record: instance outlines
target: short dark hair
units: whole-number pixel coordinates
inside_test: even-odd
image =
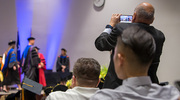
[[[31,40],[35,40],[35,38],[34,37],[30,37],[26,40],[30,41]]]
[[[61,50],[66,52],[68,51],[64,48],[61,49]]]
[[[155,11],[154,8],[149,9],[151,8],[149,8],[148,12],[143,6],[138,6],[135,10],[136,13],[138,18],[142,20],[147,20],[145,21],[153,20],[154,19],[154,15]]]
[[[143,29],[137,26],[133,26],[129,27],[123,31],[122,35],[118,37],[118,40],[117,45],[119,45],[119,48],[122,43],[124,48],[125,47],[130,48],[133,53],[137,59],[134,59],[139,61],[139,63],[144,64],[149,64],[152,60],[155,54],[156,47],[155,42],[153,38],[150,33],[149,33]],[[134,55],[129,55],[132,56]]]
[[[73,73],[77,80],[80,85],[85,86],[93,86],[97,85],[97,84],[99,80],[100,70],[100,64],[95,59],[91,58],[79,58],[76,62],[73,69]]]

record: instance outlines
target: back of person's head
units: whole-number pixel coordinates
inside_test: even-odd
[[[151,24],[152,24],[154,20],[154,16],[155,10],[153,6],[149,3],[142,3],[138,5],[135,9],[133,17],[133,21],[132,22],[140,23]]]
[[[125,74],[132,74],[132,75],[141,74],[147,73],[149,67],[155,54],[156,45],[154,40],[150,33],[149,33],[143,29],[137,26],[131,26],[124,30],[121,36],[118,37],[117,45],[116,48],[115,52],[114,61],[115,65],[116,73],[119,74],[118,78],[124,79],[128,77],[121,74]],[[127,70],[127,73],[126,72]]]
[[[91,58],[81,58],[77,60],[74,66],[73,71],[74,76],[72,77],[75,77],[76,81],[76,86],[89,87],[96,87],[99,82],[100,68],[100,64],[95,59]]]

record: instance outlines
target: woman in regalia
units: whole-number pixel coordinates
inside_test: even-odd
[[[8,92],[6,86],[9,85],[17,84],[18,85],[18,89],[21,90],[20,81],[19,74],[18,70],[19,66],[17,62],[15,51],[14,52],[15,44],[17,42],[10,40],[9,44],[8,42],[9,47],[5,53],[6,58],[4,66],[2,70],[4,78],[3,85],[3,90],[4,92]]]

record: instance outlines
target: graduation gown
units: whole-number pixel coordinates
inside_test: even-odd
[[[69,60],[69,56],[65,55],[67,56],[61,56],[63,55],[59,56],[58,57],[56,65],[56,71],[60,73],[60,76],[61,80],[66,80],[69,75],[69,64],[70,66]],[[62,72],[62,65],[66,66],[65,71],[66,72]]]
[[[43,67],[39,69],[39,83],[43,85],[44,86],[46,86],[46,81],[45,77],[44,70],[46,70],[46,62],[44,57],[43,54],[39,53],[38,54],[40,59],[40,63],[41,62],[45,65]]]
[[[26,75],[24,76],[34,81],[39,82],[39,72],[38,65],[40,62],[40,58],[39,60],[38,54],[35,49],[36,48],[34,48],[30,45],[28,45],[25,49],[23,53],[23,55],[21,61],[22,72]]]
[[[18,66],[16,58],[16,53],[15,55],[14,49],[10,49],[7,54],[6,57],[5,63],[3,69],[2,70],[4,78],[3,85],[9,85],[16,84],[20,84],[19,74],[17,73],[19,73],[18,70]],[[14,66],[16,66],[16,70],[13,69]]]

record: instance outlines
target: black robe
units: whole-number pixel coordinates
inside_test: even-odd
[[[39,60],[38,54],[35,49],[36,48],[30,47],[28,50],[28,52],[26,57],[25,59],[23,55],[21,61],[22,70],[22,74],[23,73],[26,75],[24,76],[34,81],[39,82],[39,75],[38,77],[39,74],[38,65],[40,62],[40,58]]]
[[[23,55],[21,61],[22,72],[26,75],[24,76],[34,81],[39,82],[39,72],[38,65],[40,62],[40,58],[39,60],[38,54],[35,49],[36,48],[32,48],[34,47],[28,45],[25,49],[23,53]],[[27,100],[36,100],[36,94],[33,93],[27,90],[24,90],[24,99]],[[25,55],[27,56],[24,56]]]
[[[67,79],[70,73],[69,72],[69,57],[67,56],[62,56],[62,55],[58,57],[56,65],[56,71],[60,73],[61,82],[62,81],[68,80]],[[62,72],[62,65],[66,66],[65,71],[66,72]]]

